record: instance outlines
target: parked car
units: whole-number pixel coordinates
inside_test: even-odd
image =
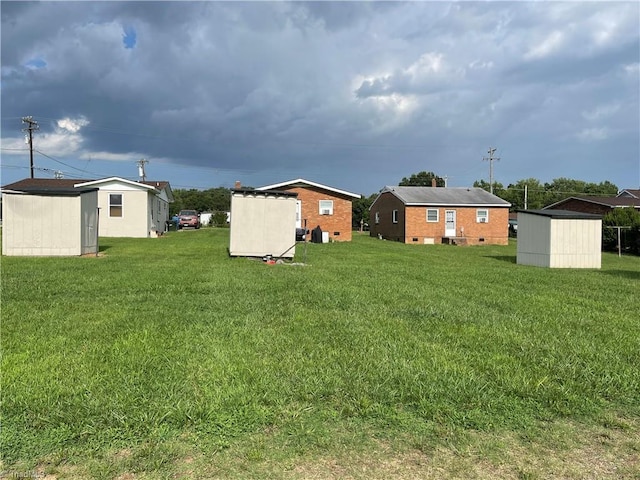
[[[181,210],[178,215],[178,229],[181,229],[185,227],[191,227],[197,229],[199,229],[201,225],[199,214],[194,210]]]

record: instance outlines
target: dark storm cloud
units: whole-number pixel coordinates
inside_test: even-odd
[[[515,180],[526,177],[578,176],[587,171],[597,181],[607,178],[598,155],[605,150],[619,152],[622,167],[638,168],[638,94],[638,3],[366,2],[2,2],[2,127],[3,145],[22,138],[20,116],[33,115],[40,121],[40,147],[67,157],[128,161],[142,155],[163,160],[180,172],[192,165],[242,172],[272,172],[289,178],[321,173],[324,181],[362,176],[366,169],[370,191],[420,170],[434,170],[468,184],[484,175],[484,167],[479,161],[487,147],[495,142],[505,152],[502,170]],[[593,167],[572,173],[573,164],[562,152],[584,158]],[[529,150],[544,142],[548,150],[529,161]]]

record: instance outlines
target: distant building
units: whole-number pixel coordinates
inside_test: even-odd
[[[510,203],[480,188],[452,188],[412,186],[385,186],[370,207],[370,236],[412,244],[429,244],[450,243],[470,245],[487,244],[508,245],[508,240]]]

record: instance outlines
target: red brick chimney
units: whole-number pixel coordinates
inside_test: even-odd
[[[234,188],[236,189],[240,189],[241,187],[241,182],[239,181],[235,181],[235,183]]]
[[[432,178],[432,185],[430,186],[434,187],[437,187],[436,179],[434,178]]]

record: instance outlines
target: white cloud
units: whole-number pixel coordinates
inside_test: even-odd
[[[591,121],[595,121],[615,115],[620,109],[620,104],[616,103],[610,103],[606,104],[600,105],[590,110],[582,112],[582,116],[587,120]]]
[[[597,128],[590,128],[584,129],[576,135],[578,139],[589,142],[594,141],[601,141],[605,140],[609,138],[609,130],[605,127],[601,127]]]
[[[83,127],[89,125],[89,120],[82,116],[76,119],[68,118],[64,118],[57,121],[57,126],[61,129],[66,130],[69,132],[76,133]]]
[[[541,41],[531,48],[529,50],[524,56],[525,59],[540,59],[551,55],[559,50],[565,37],[563,33],[559,31],[553,31]]]

